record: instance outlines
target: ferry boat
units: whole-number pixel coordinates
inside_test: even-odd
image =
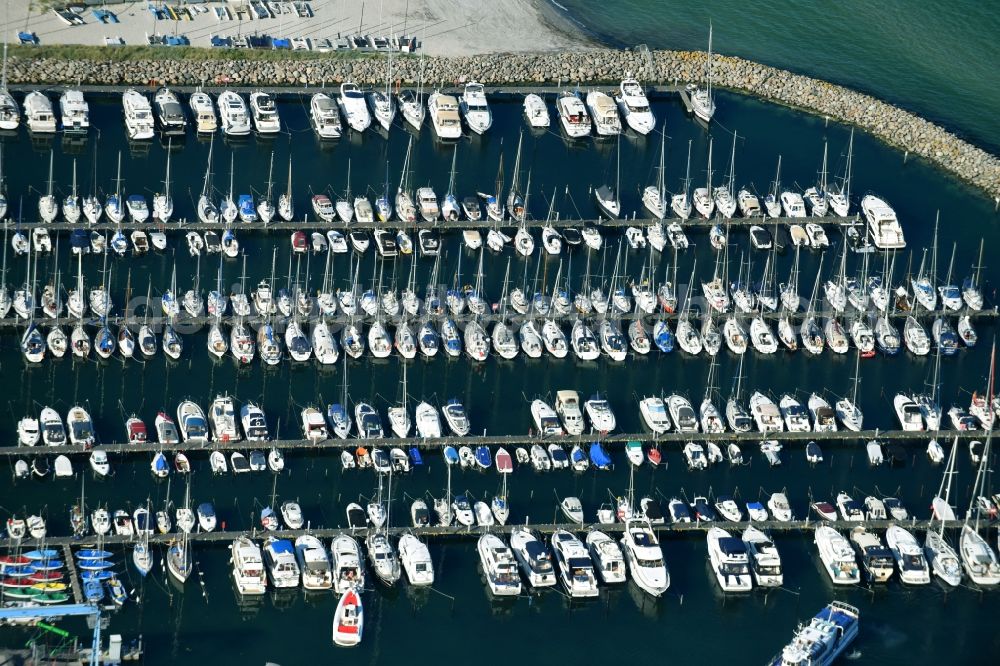
[[[122,102],[126,128],[129,138],[133,140],[147,140],[152,138],[154,133],[154,120],[151,106],[146,96],[133,88],[130,88],[123,93]]]
[[[833,601],[813,618],[808,625],[800,626],[791,642],[783,648],[782,652],[769,662],[769,666],[829,666],[848,648],[858,635],[859,627],[859,609],[839,601]]]

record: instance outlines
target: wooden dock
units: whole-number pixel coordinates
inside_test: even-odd
[[[651,444],[683,444],[689,442],[736,442],[742,444],[758,444],[766,440],[776,440],[782,443],[815,441],[819,443],[863,443],[868,441],[916,443],[923,447],[936,433],[877,429],[857,432],[842,430],[834,432],[788,432],[763,434],[756,431],[744,433],[687,433],[669,432],[664,434],[640,433],[566,435],[553,438],[543,438],[536,435],[496,435],[434,438],[328,439],[317,442],[300,439],[275,440],[263,442],[232,441],[204,443],[187,443],[165,446],[155,442],[132,444],[121,442],[99,444],[98,448],[115,455],[183,451],[190,456],[203,451],[206,456],[212,451],[238,451],[275,449],[300,452],[353,451],[358,447],[387,449],[398,447],[407,450],[412,447],[422,451],[441,451],[447,446],[469,446],[508,447],[512,454],[514,447],[556,443],[566,447],[578,444],[585,448],[593,442],[598,442],[612,450],[622,449],[629,440]],[[0,447],[0,456],[11,458],[21,457],[88,454],[91,449],[78,445],[24,447],[14,445]],[[945,430],[936,434],[942,441],[957,437],[963,440],[986,439],[986,431],[957,431]]]
[[[75,558],[70,547],[71,540],[66,543],[54,543],[60,540],[51,538],[44,541],[50,546],[61,546],[66,567],[73,598],[73,603],[82,605],[85,601],[80,584],[80,579],[75,562]]]
[[[911,530],[923,531],[932,527],[932,521],[912,519],[904,522],[887,520],[867,521],[829,521],[808,519],[783,522],[774,520],[759,522],[742,521],[738,523],[722,521],[653,524],[651,528],[662,536],[702,536],[713,527],[741,530],[752,524],[758,528],[769,532],[806,535],[823,524],[844,532],[860,526],[875,530],[884,530],[897,523]],[[338,527],[303,530],[280,530],[269,532],[259,528],[247,531],[192,532],[188,537],[191,542],[210,544],[229,543],[243,535],[260,540],[270,536],[292,540],[307,534],[326,540],[345,534],[362,540],[373,530],[369,528],[354,529]],[[389,534],[396,537],[409,533],[421,538],[462,541],[476,539],[484,534],[510,534],[513,529],[523,525],[453,526],[392,527],[387,530]],[[542,523],[527,525],[536,533],[547,535],[559,530],[581,533],[596,529],[611,532],[624,532],[625,523],[604,524]],[[48,537],[44,542],[51,547],[93,547],[88,538],[78,539],[71,537]],[[102,547],[129,545],[138,538],[110,534],[101,539]],[[177,539],[178,533],[149,535],[149,543],[165,545]],[[946,522],[945,528],[960,528],[965,523],[956,520]],[[8,539],[2,539],[0,546],[15,547]],[[933,522],[933,527],[939,527],[941,523]]]

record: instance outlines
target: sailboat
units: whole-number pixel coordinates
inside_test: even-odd
[[[976,584],[986,587],[1000,584],[1000,565],[996,554],[979,532],[979,523],[981,512],[976,505],[984,487],[989,462],[993,420],[991,418],[985,444],[980,458],[976,477],[970,496],[970,503],[959,539],[959,552],[966,575]],[[995,342],[991,354],[989,384],[987,396],[991,405],[994,393]],[[971,523],[969,518],[975,516]]]
[[[612,219],[618,219],[621,214],[621,203],[619,198],[620,188],[620,134],[617,144],[616,183],[613,191],[607,185],[603,185],[597,188],[594,192],[596,203],[601,213]]]
[[[165,179],[164,182],[164,192],[153,196],[153,215],[154,219],[163,224],[168,223],[173,213],[173,202],[170,193],[170,168],[171,146],[172,139],[168,139]]]
[[[782,210],[780,196],[780,184],[781,154],[778,158],[775,178],[772,184],[772,190],[764,197],[764,205],[766,210],[767,216],[774,218],[780,217]]]
[[[20,123],[20,112],[16,101],[9,91],[7,85],[7,52],[8,48],[6,39],[4,39],[3,53],[2,74],[0,77],[0,130],[9,131],[17,129]]]
[[[62,205],[63,215],[67,223],[71,224],[75,224],[79,221],[81,214],[81,210],[80,203],[77,191],[77,165],[76,160],[74,158],[72,172],[72,187],[71,194],[65,198]]]
[[[272,202],[273,192],[273,174],[274,154],[272,150],[270,158],[267,191],[266,196],[260,199],[257,204],[257,209],[258,219],[265,224],[269,224],[275,214],[275,208]]]
[[[199,198],[197,206],[197,213],[200,221],[206,224],[213,224],[218,221],[219,213],[218,209],[211,199],[211,172],[212,158],[214,146],[214,132],[210,144],[210,148],[207,160],[202,192]]]
[[[59,208],[57,200],[53,193],[53,169],[54,151],[50,149],[50,159],[47,192],[39,198],[38,208],[40,217],[43,222],[47,224],[54,222],[59,212]]]
[[[388,409],[388,417],[392,431],[397,437],[405,439],[409,437],[412,425],[407,406],[407,364],[403,363],[402,392],[402,398],[399,405],[393,406]]]
[[[734,170],[736,135],[734,131],[728,182],[724,185],[715,188],[712,194],[717,210],[724,218],[729,219],[733,216],[737,209],[737,204],[734,194]]]
[[[690,181],[690,172],[692,141],[689,140],[686,171],[683,183],[683,192],[672,196],[671,201],[671,207],[675,214],[682,220],[686,220],[690,217],[692,210],[691,200],[689,195]]]
[[[389,131],[396,114],[396,109],[395,102],[391,94],[392,64],[391,49],[387,59],[387,74],[384,92],[379,90],[368,93],[367,98],[372,110],[372,114],[384,131]]]
[[[188,530],[181,530],[180,541],[176,540],[169,545],[167,551],[167,570],[181,584],[185,583],[192,571],[193,565]],[[190,475],[189,477],[185,494],[184,509],[185,513],[190,515]],[[177,523],[181,523],[179,517]]]
[[[713,141],[710,136],[709,141],[707,168],[706,170],[707,178],[706,188],[695,188],[693,195],[693,202],[695,208],[701,216],[707,219],[711,217],[715,210],[715,203],[712,196],[712,159]]]
[[[852,172],[853,146],[854,129],[852,127],[849,142],[844,175],[839,185],[836,184],[830,187],[826,194],[827,199],[829,206],[838,217],[848,217],[850,210],[850,184]]]
[[[667,214],[667,199],[664,187],[664,182],[665,170],[664,166],[665,146],[665,126],[661,131],[661,136],[660,157],[658,171],[657,186],[648,186],[644,189],[642,199],[644,205],[651,214],[653,215],[654,219],[663,220]]]
[[[950,496],[952,481],[955,471],[955,465],[959,442],[956,435],[938,492],[932,501],[931,528],[927,531],[924,548],[925,554],[933,573],[946,583],[954,587],[961,583],[962,569],[958,555],[944,536],[945,522],[949,520],[955,520],[955,515],[950,503]],[[935,521],[939,522],[938,530],[933,527]]]
[[[404,120],[419,132],[422,127],[426,112],[423,89],[424,67],[423,50],[421,50],[419,65],[418,88],[416,92],[408,89],[397,93],[396,98]]]
[[[692,109],[696,117],[707,123],[713,118],[716,108],[712,93],[712,27],[710,23],[707,58],[706,73],[706,87],[703,88],[694,84],[689,84],[686,89],[690,98]]]
[[[441,211],[443,219],[448,222],[453,222],[458,221],[461,213],[460,205],[455,194],[455,169],[457,157],[457,143],[453,149],[453,155],[448,188],[443,200],[441,207]]]
[[[519,223],[523,222],[525,218],[525,212],[524,199],[519,190],[519,179],[521,163],[521,154],[523,135],[523,130],[519,135],[519,140],[516,155],[513,173],[513,178],[506,202],[506,207],[508,215],[514,220]]]
[[[804,199],[810,204],[812,217],[822,217],[826,215],[828,210],[827,189],[827,142],[824,141],[823,157],[820,178],[818,185],[806,189],[804,193]]]
[[[108,197],[105,206],[105,213],[110,221],[115,224],[119,224],[123,221],[125,213],[125,207],[122,201],[121,190],[121,151],[118,151],[118,158],[117,175],[115,181],[116,187],[114,193]]]
[[[289,160],[287,187],[286,191],[279,196],[278,203],[278,214],[285,222],[291,222],[294,215],[294,209],[292,195],[292,161],[290,155]]]
[[[417,211],[411,196],[408,191],[409,185],[409,172],[413,138],[411,136],[408,142],[402,173],[395,200],[396,213],[399,220],[403,222],[410,223],[416,222],[417,216]]]

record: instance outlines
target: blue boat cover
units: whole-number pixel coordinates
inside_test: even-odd
[[[480,445],[475,452],[475,456],[479,464],[485,468],[491,467],[491,458],[489,448],[484,445]]]
[[[75,229],[71,234],[70,241],[72,248],[89,248],[89,237],[86,231],[82,229]]]
[[[294,550],[291,542],[287,540],[282,539],[280,540],[276,540],[271,543],[271,548],[274,553],[278,554],[285,553],[294,554]]]
[[[111,552],[105,550],[93,549],[85,549],[77,551],[76,556],[79,559],[106,559],[112,556]]]
[[[449,445],[444,448],[444,457],[449,463],[453,463],[458,462],[459,458],[458,454],[456,450],[453,446]]]
[[[601,469],[605,469],[611,467],[611,460],[607,453],[603,449],[600,442],[594,442],[590,444],[589,453],[590,459],[592,464]]]
[[[423,465],[422,457],[418,449],[414,446],[409,448],[409,455],[411,459],[411,464],[415,466]]]
[[[56,558],[59,554],[59,552],[53,549],[45,549],[41,550],[34,550],[24,553],[23,556],[31,560],[46,560]]]

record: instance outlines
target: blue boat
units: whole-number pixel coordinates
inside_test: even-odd
[[[252,196],[248,194],[239,194],[237,205],[240,218],[244,222],[255,222],[257,219],[257,214]]]
[[[409,448],[409,454],[412,466],[422,466],[423,462],[422,457],[417,447],[414,446]]]
[[[37,561],[27,567],[33,571],[45,571],[61,569],[64,565],[63,560],[53,559],[46,560]]]
[[[71,233],[70,240],[71,247],[75,253],[82,254],[90,252],[90,245],[89,234],[83,229],[77,228]]]
[[[4,565],[0,567],[0,571],[5,577],[14,578],[26,577],[36,572],[36,571],[31,565],[18,565],[14,566]]]
[[[97,560],[110,558],[113,554],[109,551],[96,549],[83,549],[76,552],[77,559]]]
[[[168,461],[164,453],[162,452],[157,452],[154,457],[151,467],[154,475],[161,478],[166,477],[169,473],[170,469]]]
[[[91,581],[96,581],[98,582],[107,580],[114,576],[113,572],[106,570],[100,571],[83,571],[80,576],[84,582]]]
[[[489,468],[492,463],[492,459],[489,448],[484,445],[476,447],[475,454],[476,463],[479,467],[484,470]]]
[[[87,559],[77,561],[77,565],[80,569],[87,570],[101,570],[110,568],[115,565],[113,563],[103,559],[87,560]]]
[[[839,601],[833,601],[816,615],[808,625],[800,625],[792,641],[768,663],[772,666],[780,666],[784,664],[808,664],[812,666],[829,666],[844,652],[857,637],[859,630],[859,609]]]
[[[85,580],[83,584],[83,589],[84,595],[87,601],[93,603],[99,602],[104,599],[105,593],[104,587],[101,581],[93,580]]]
[[[448,445],[443,449],[443,454],[445,461],[448,465],[453,465],[459,463],[459,456],[457,451],[452,445]]]
[[[574,446],[571,452],[570,459],[571,457],[571,463],[575,466],[584,462],[587,460],[587,456],[579,446]]]
[[[35,550],[29,551],[23,554],[24,557],[30,560],[49,560],[59,556],[59,551],[52,549],[43,549],[39,550]]]
[[[603,470],[611,469],[612,463],[611,459],[603,449],[600,442],[594,442],[590,444],[589,455],[591,463],[597,468]]]
[[[669,326],[665,320],[660,320],[654,327],[654,343],[661,352],[668,353],[673,351],[675,344],[675,337]]]

